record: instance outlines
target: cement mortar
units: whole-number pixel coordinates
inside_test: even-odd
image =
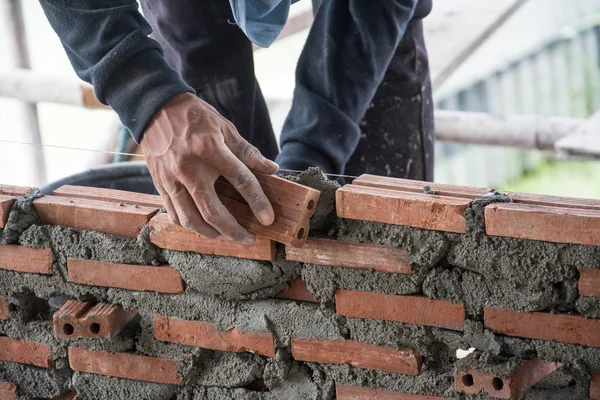
[[[575,306],[576,310],[581,314],[585,315],[586,317],[591,318],[600,319],[600,298],[583,296],[577,299]]]
[[[165,251],[164,255],[169,264],[180,271],[183,279],[188,287],[204,294],[234,300],[241,300],[273,297],[282,290],[287,287],[287,283],[299,275],[300,263],[288,261],[284,259],[283,249],[280,249],[277,260],[272,262],[201,254],[188,252]]]
[[[188,388],[182,389],[175,400],[281,400],[276,398],[271,394],[267,392],[259,392],[240,388],[232,389],[212,387],[196,387],[192,388]]]
[[[8,220],[0,236],[0,244],[12,244],[17,243],[20,236],[27,228],[34,224],[40,224],[41,222],[33,207],[33,201],[41,196],[38,190],[36,189],[25,196],[17,198],[14,202],[9,215]]]
[[[77,392],[76,400],[96,400],[100,399],[121,400],[143,399],[146,400],[169,400],[173,398],[177,386],[125,379],[92,374],[74,372],[72,380],[72,389]]]
[[[444,370],[423,368],[419,376],[412,376],[373,370],[357,368],[347,365],[319,364],[309,363],[310,368],[322,372],[330,379],[338,384],[401,392],[406,393],[454,398],[453,383],[453,369]]]
[[[207,351],[203,353],[197,366],[198,374],[192,382],[197,385],[230,388],[234,388],[243,387],[259,379],[263,379],[263,372],[267,363],[267,359],[250,353],[220,352],[214,351]]]
[[[11,382],[17,384],[17,398],[20,400],[49,399],[69,391],[69,387],[72,371],[68,369],[43,368],[27,365],[0,361],[0,382]]]
[[[378,272],[370,270],[336,267],[308,264],[304,264],[302,270],[302,278],[307,285],[310,291],[314,293],[320,300],[326,303],[332,303],[337,289],[357,290],[362,291],[375,292],[387,294],[413,294],[421,292],[422,270],[416,266],[414,274],[409,275]]]

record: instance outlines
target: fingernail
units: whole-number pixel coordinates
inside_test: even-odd
[[[255,238],[252,236],[247,238],[242,242],[245,244],[253,244],[255,242]]]
[[[263,165],[267,168],[270,169],[274,169],[276,172],[279,168],[278,164],[268,159],[264,159],[263,161]]]
[[[259,214],[259,218],[260,222],[264,225],[269,225],[273,222],[274,218],[274,215],[271,213],[267,211],[261,211]]]

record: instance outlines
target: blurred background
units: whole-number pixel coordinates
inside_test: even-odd
[[[519,136],[524,125],[535,131],[543,121],[561,135],[584,133],[598,142],[600,130],[594,129],[595,119],[588,120],[600,107],[600,0],[434,0],[434,12],[424,20],[436,106],[438,111],[435,180],[439,182],[497,188],[503,190],[600,198],[600,163],[595,155],[573,156],[573,152],[562,152],[537,140],[495,135],[496,122],[515,124],[514,136]],[[111,109],[99,109],[88,89],[75,75],[57,37],[49,25],[37,1],[0,0],[0,130],[0,183],[38,186],[113,160],[115,156],[101,152],[119,149],[119,121]],[[270,108],[275,131],[279,132],[290,106],[294,85],[294,70],[313,16],[309,0],[303,0],[294,5],[288,26],[279,40],[271,48],[255,50],[256,73]],[[549,116],[562,118],[529,117],[521,120],[518,116]],[[44,147],[23,144],[18,142],[44,144]],[[470,112],[492,114],[487,116]]]

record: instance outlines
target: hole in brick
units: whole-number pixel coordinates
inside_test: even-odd
[[[501,378],[495,377],[492,381],[492,385],[495,390],[498,391],[502,390],[504,386],[503,380]]]
[[[305,231],[305,229],[304,228],[300,228],[300,230],[298,232],[297,237],[298,239],[302,239],[304,235]]]
[[[99,334],[101,329],[101,328],[100,324],[96,323],[92,323],[89,328],[91,333],[94,334]]]
[[[472,375],[471,374],[467,374],[463,376],[462,376],[461,380],[464,386],[469,387],[473,386],[474,384],[474,379]]]
[[[73,334],[74,332],[74,327],[70,324],[64,324],[63,327],[63,331],[65,335],[69,336]]]
[[[310,200],[308,203],[307,208],[308,210],[312,210],[314,206],[314,200]]]

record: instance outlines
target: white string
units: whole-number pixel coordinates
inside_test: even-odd
[[[144,158],[144,156],[140,154],[101,150],[64,146],[59,145],[43,144],[27,142],[6,140],[4,139],[0,139],[0,142],[14,144],[27,145],[41,147],[53,148],[71,150],[92,152],[99,153],[114,155],[119,155],[137,157]],[[356,176],[337,174],[323,173],[328,176],[341,177],[354,179],[358,178]],[[285,172],[300,173],[305,172],[298,170],[284,169],[280,168],[279,171]]]

